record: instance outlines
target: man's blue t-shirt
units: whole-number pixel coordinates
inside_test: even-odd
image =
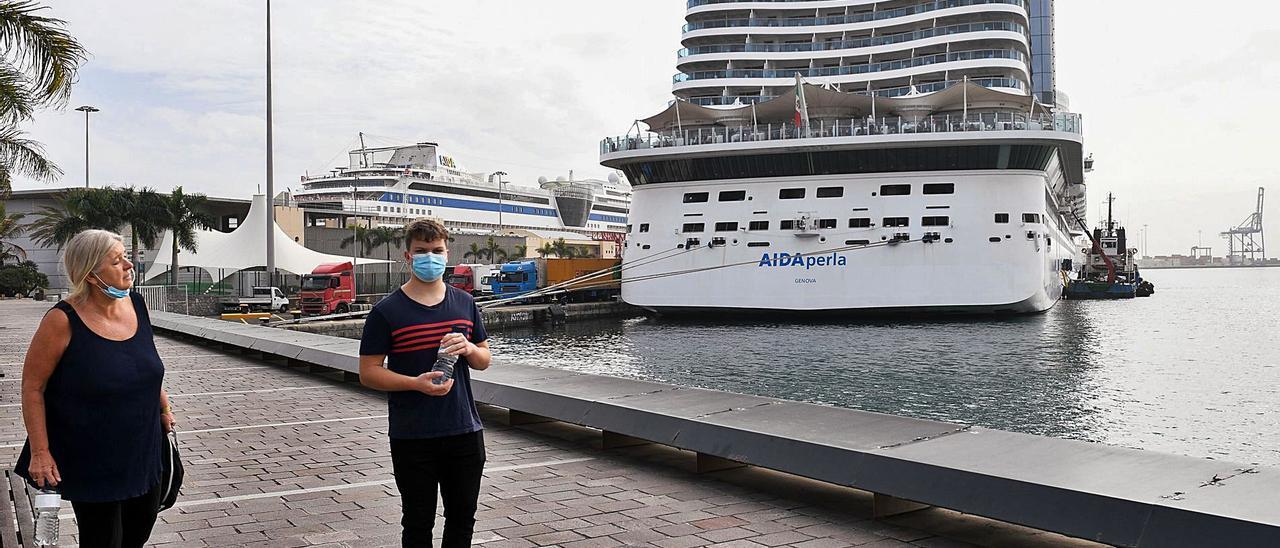
[[[472,297],[462,290],[448,286],[444,300],[435,306],[427,306],[415,301],[398,289],[375,305],[366,320],[360,346],[360,355],[387,355],[387,368],[399,374],[417,376],[430,371],[436,360],[440,340],[454,329],[465,330],[469,341],[479,344],[487,339],[480,312]],[[389,392],[389,436],[394,439],[424,439],[464,434],[482,430],[482,426],[469,384],[470,370],[465,357],[460,357],[455,367],[454,385],[446,396],[431,396],[415,391]]]

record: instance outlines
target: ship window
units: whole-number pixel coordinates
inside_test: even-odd
[[[870,242],[867,240],[846,240],[844,245],[857,246],[864,246],[869,245]]]
[[[703,203],[708,201],[709,194],[706,192],[695,192],[691,193],[685,193],[683,197],[683,203]]]
[[[911,195],[911,185],[907,184],[890,184],[888,185],[881,185],[880,190],[880,194],[883,196],[892,196]]]
[[[716,222],[715,225],[715,232],[732,232],[738,229],[738,222]]]
[[[746,194],[745,190],[738,190],[736,191],[723,191],[719,193],[718,198],[719,202],[742,201],[746,200]]]
[[[818,224],[820,229],[833,229],[837,227],[837,219],[820,219]]]
[[[871,228],[871,218],[849,218],[849,228]]]
[[[632,226],[633,225],[630,224],[626,225],[626,233],[630,234],[631,232],[632,234]]]
[[[947,226],[950,224],[948,216],[927,216],[922,218],[922,226]]]
[[[988,242],[994,243],[998,243],[1002,241],[1003,240],[999,237],[990,237]]]
[[[752,231],[761,230],[768,230],[769,226],[769,221],[750,221],[749,223],[748,230],[754,230]]]
[[[887,217],[883,218],[882,225],[884,227],[905,227],[909,226],[909,217]]]
[[[1009,223],[1009,213],[995,213],[995,223]]]
[[[685,223],[682,228],[682,232],[687,233],[703,232],[705,228],[704,223]]]
[[[792,189],[781,189],[779,192],[779,199],[801,199],[805,197],[805,188],[794,188]]]
[[[749,247],[769,247],[769,242],[750,242],[746,245]]]
[[[1024,223],[1040,223],[1040,215],[1035,213],[1025,213],[1021,216]]]
[[[649,231],[649,226],[651,226],[647,223],[642,223],[639,228],[639,232],[644,233],[650,232]]]
[[[816,198],[836,198],[844,196],[844,187],[821,187],[817,189]]]
[[[780,229],[785,230],[793,230],[795,221],[793,220],[781,220],[780,223]]]
[[[923,185],[923,194],[929,195],[934,194],[954,194],[954,183],[929,183]]]

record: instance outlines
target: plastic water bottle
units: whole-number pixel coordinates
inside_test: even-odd
[[[59,492],[47,490],[41,490],[35,495],[33,506],[36,514],[35,519],[35,535],[34,542],[36,546],[57,546],[59,534],[59,513],[61,505],[61,498]]]
[[[453,378],[456,363],[459,356],[445,353],[442,345],[439,350],[437,359],[431,370],[433,372],[439,371],[444,373],[444,376],[433,379],[432,383],[436,385],[441,385]],[[459,333],[465,335],[465,328],[454,327],[450,333]]]

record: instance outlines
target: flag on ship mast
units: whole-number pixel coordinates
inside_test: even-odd
[[[797,128],[803,127],[804,136],[808,137],[809,129],[809,118],[802,80],[798,71],[795,75],[796,79],[795,90],[796,99],[795,100],[795,124]]]

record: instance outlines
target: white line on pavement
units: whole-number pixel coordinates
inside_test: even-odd
[[[220,497],[180,501],[174,506],[185,507],[268,498],[275,498],[310,493],[328,491],[338,491],[368,487],[391,485],[395,483],[393,479],[289,490],[225,497]],[[540,467],[548,467],[594,460],[594,457],[584,457],[496,467],[486,467],[485,472],[493,472],[517,470]]]
[[[274,392],[291,391],[324,388],[329,388],[324,385],[312,385],[314,386],[291,387],[235,391],[211,392],[180,394],[169,394],[169,398],[180,397],[203,396],[220,396],[237,395]]]
[[[245,366],[243,367],[211,368],[207,369],[179,370],[166,369],[165,375],[174,374],[210,372],[258,369],[267,369],[267,366]],[[22,378],[0,378],[0,382],[20,382]]]
[[[229,396],[249,394],[304,390],[322,388],[329,388],[324,385],[312,385],[314,386],[291,387],[235,391],[211,392],[179,394],[169,394],[169,398],[200,396]],[[13,404],[1,404],[0,408],[6,408],[21,407],[21,403]]]
[[[316,424],[382,419],[388,418],[388,415],[380,415],[313,420],[277,423],[270,423],[239,426],[189,430],[179,430],[180,435],[186,435],[202,433],[231,431],[253,429],[259,429]],[[0,449],[22,448],[23,444],[20,443],[16,444],[10,444],[0,445]]]

